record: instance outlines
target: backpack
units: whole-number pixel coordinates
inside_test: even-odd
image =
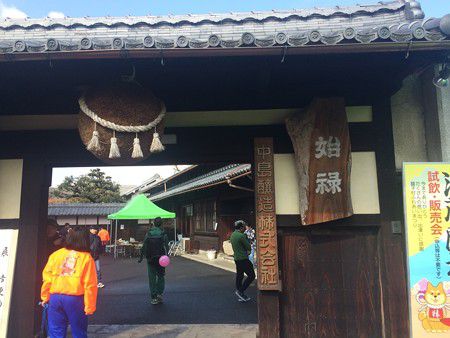
[[[165,254],[164,241],[163,236],[155,236],[153,237],[147,237],[145,240],[146,251],[145,254],[147,259],[158,257],[159,257]]]

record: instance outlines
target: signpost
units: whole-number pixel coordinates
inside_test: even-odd
[[[279,277],[278,261],[277,228],[275,212],[275,201],[273,145],[273,138],[256,138],[254,146],[255,172],[255,187],[257,250],[258,278],[258,288],[261,290],[281,290],[281,283]]]
[[[7,337],[7,331],[9,315],[12,287],[13,283],[14,269],[16,254],[18,230],[8,229],[1,229],[0,232],[0,337]]]
[[[431,337],[444,337],[443,333],[450,332],[450,164],[440,163],[403,163],[403,185],[405,216],[406,224],[408,282],[411,334],[412,338]]]
[[[340,98],[328,98],[326,99],[315,99],[307,110],[299,113],[286,121],[287,129],[292,141],[295,153],[297,169],[299,174],[300,208],[302,225],[307,225],[321,223],[348,217],[353,214],[350,190],[351,156],[350,140],[344,100]]]

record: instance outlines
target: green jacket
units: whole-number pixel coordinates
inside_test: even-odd
[[[144,239],[143,245],[140,252],[140,260],[142,260],[145,256],[147,252],[147,243],[149,243],[145,240],[149,237],[158,237],[163,236],[163,237],[164,248],[167,255],[169,249],[168,242],[168,237],[164,230],[160,229],[162,228],[152,226],[148,231]]]
[[[235,230],[232,234],[230,238],[230,242],[231,242],[234,253],[234,260],[236,261],[248,259],[248,255],[251,250],[251,246],[248,240],[246,235],[237,230]]]

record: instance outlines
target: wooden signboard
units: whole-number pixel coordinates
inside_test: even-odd
[[[299,176],[300,204],[301,221],[303,225],[315,224],[340,219],[353,215],[350,190],[351,156],[350,140],[344,100],[340,98],[327,98],[325,99],[315,99],[309,108],[286,121],[287,129],[293,143]]]
[[[257,242],[258,285],[259,290],[281,290],[281,285],[279,277],[278,260],[277,229],[275,211],[274,162],[273,155],[273,138],[256,138],[254,143],[255,175],[256,226]]]

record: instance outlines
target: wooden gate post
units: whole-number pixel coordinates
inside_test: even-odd
[[[18,240],[14,281],[11,302],[11,308],[8,327],[9,337],[33,337],[40,324],[38,320],[40,311],[37,304],[41,282],[41,273],[44,262],[46,242],[46,222],[48,203],[48,188],[51,182],[51,169],[41,157],[24,158],[23,166],[22,187]]]
[[[279,291],[281,291],[281,284],[279,271],[278,250],[277,229],[275,207],[274,157],[273,150],[273,138],[255,138],[254,143],[254,166],[255,188],[255,205],[257,248],[258,280],[258,307],[259,329],[259,337],[264,338],[280,337],[280,316]]]

